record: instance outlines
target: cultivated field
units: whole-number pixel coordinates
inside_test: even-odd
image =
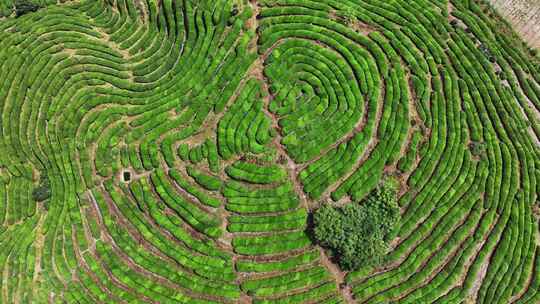
[[[0,12],[0,303],[328,303],[499,303],[540,304],[540,57],[498,20],[483,2],[472,0],[76,0],[2,0]],[[326,247],[321,247],[313,236],[313,213],[322,206],[366,205],[366,199],[388,181],[395,183],[399,218],[383,238],[384,259],[345,271]]]

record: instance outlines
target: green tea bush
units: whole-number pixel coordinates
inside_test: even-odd
[[[539,152],[540,66],[538,58],[482,0],[257,0],[80,0],[1,0],[0,5],[0,95],[2,130],[0,141],[0,237],[1,303],[238,303],[343,303],[351,296],[358,303],[464,303],[471,297],[478,304],[539,303],[538,219],[533,215],[539,192]],[[337,271],[314,242],[317,228],[320,242],[348,272]],[[400,182],[398,194],[376,186],[390,175]],[[50,180],[32,184],[36,168],[45,171]],[[345,207],[324,206],[316,210],[317,202],[328,198]],[[118,178],[124,171],[133,173],[129,184]]]

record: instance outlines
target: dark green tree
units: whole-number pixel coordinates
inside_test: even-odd
[[[377,265],[381,264],[388,249],[389,238],[400,218],[400,214],[395,191],[391,186],[383,185],[371,193],[366,199],[359,203],[355,202],[342,207],[336,207],[326,204],[317,210],[314,215],[314,225],[313,234],[318,243],[331,251],[334,257],[338,259],[341,268],[345,270],[354,270],[363,265]]]
[[[17,0],[15,3],[15,17],[19,17],[30,12],[35,12],[41,7],[35,3],[32,2],[27,0]]]
[[[43,175],[41,176],[39,185],[33,189],[32,194],[34,201],[44,201],[50,198],[51,194],[50,185],[49,179],[45,176]]]

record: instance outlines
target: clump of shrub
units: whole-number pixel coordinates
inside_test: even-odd
[[[238,15],[239,11],[238,5],[236,4],[235,4],[232,6],[231,13],[230,12],[231,16],[235,16]]]
[[[397,202],[396,191],[389,183],[380,186],[375,190],[362,202],[354,202],[341,207],[337,207],[325,204],[315,212],[313,233],[316,240],[320,245],[330,250],[332,255],[336,259],[343,270],[355,270],[363,266],[375,266],[383,263],[393,229],[400,219],[400,211]]]
[[[40,178],[40,182],[38,186],[37,187],[33,189],[32,194],[33,200],[39,202],[44,201],[50,198],[51,195],[50,184],[48,177],[44,175],[43,174]]]
[[[27,0],[19,0],[15,2],[15,17],[19,17],[23,15],[28,13],[37,11],[40,7],[40,6]]]

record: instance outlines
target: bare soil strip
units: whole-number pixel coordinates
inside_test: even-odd
[[[488,0],[497,11],[501,15],[509,22],[518,34],[534,48],[540,48],[540,1],[534,0]]]

